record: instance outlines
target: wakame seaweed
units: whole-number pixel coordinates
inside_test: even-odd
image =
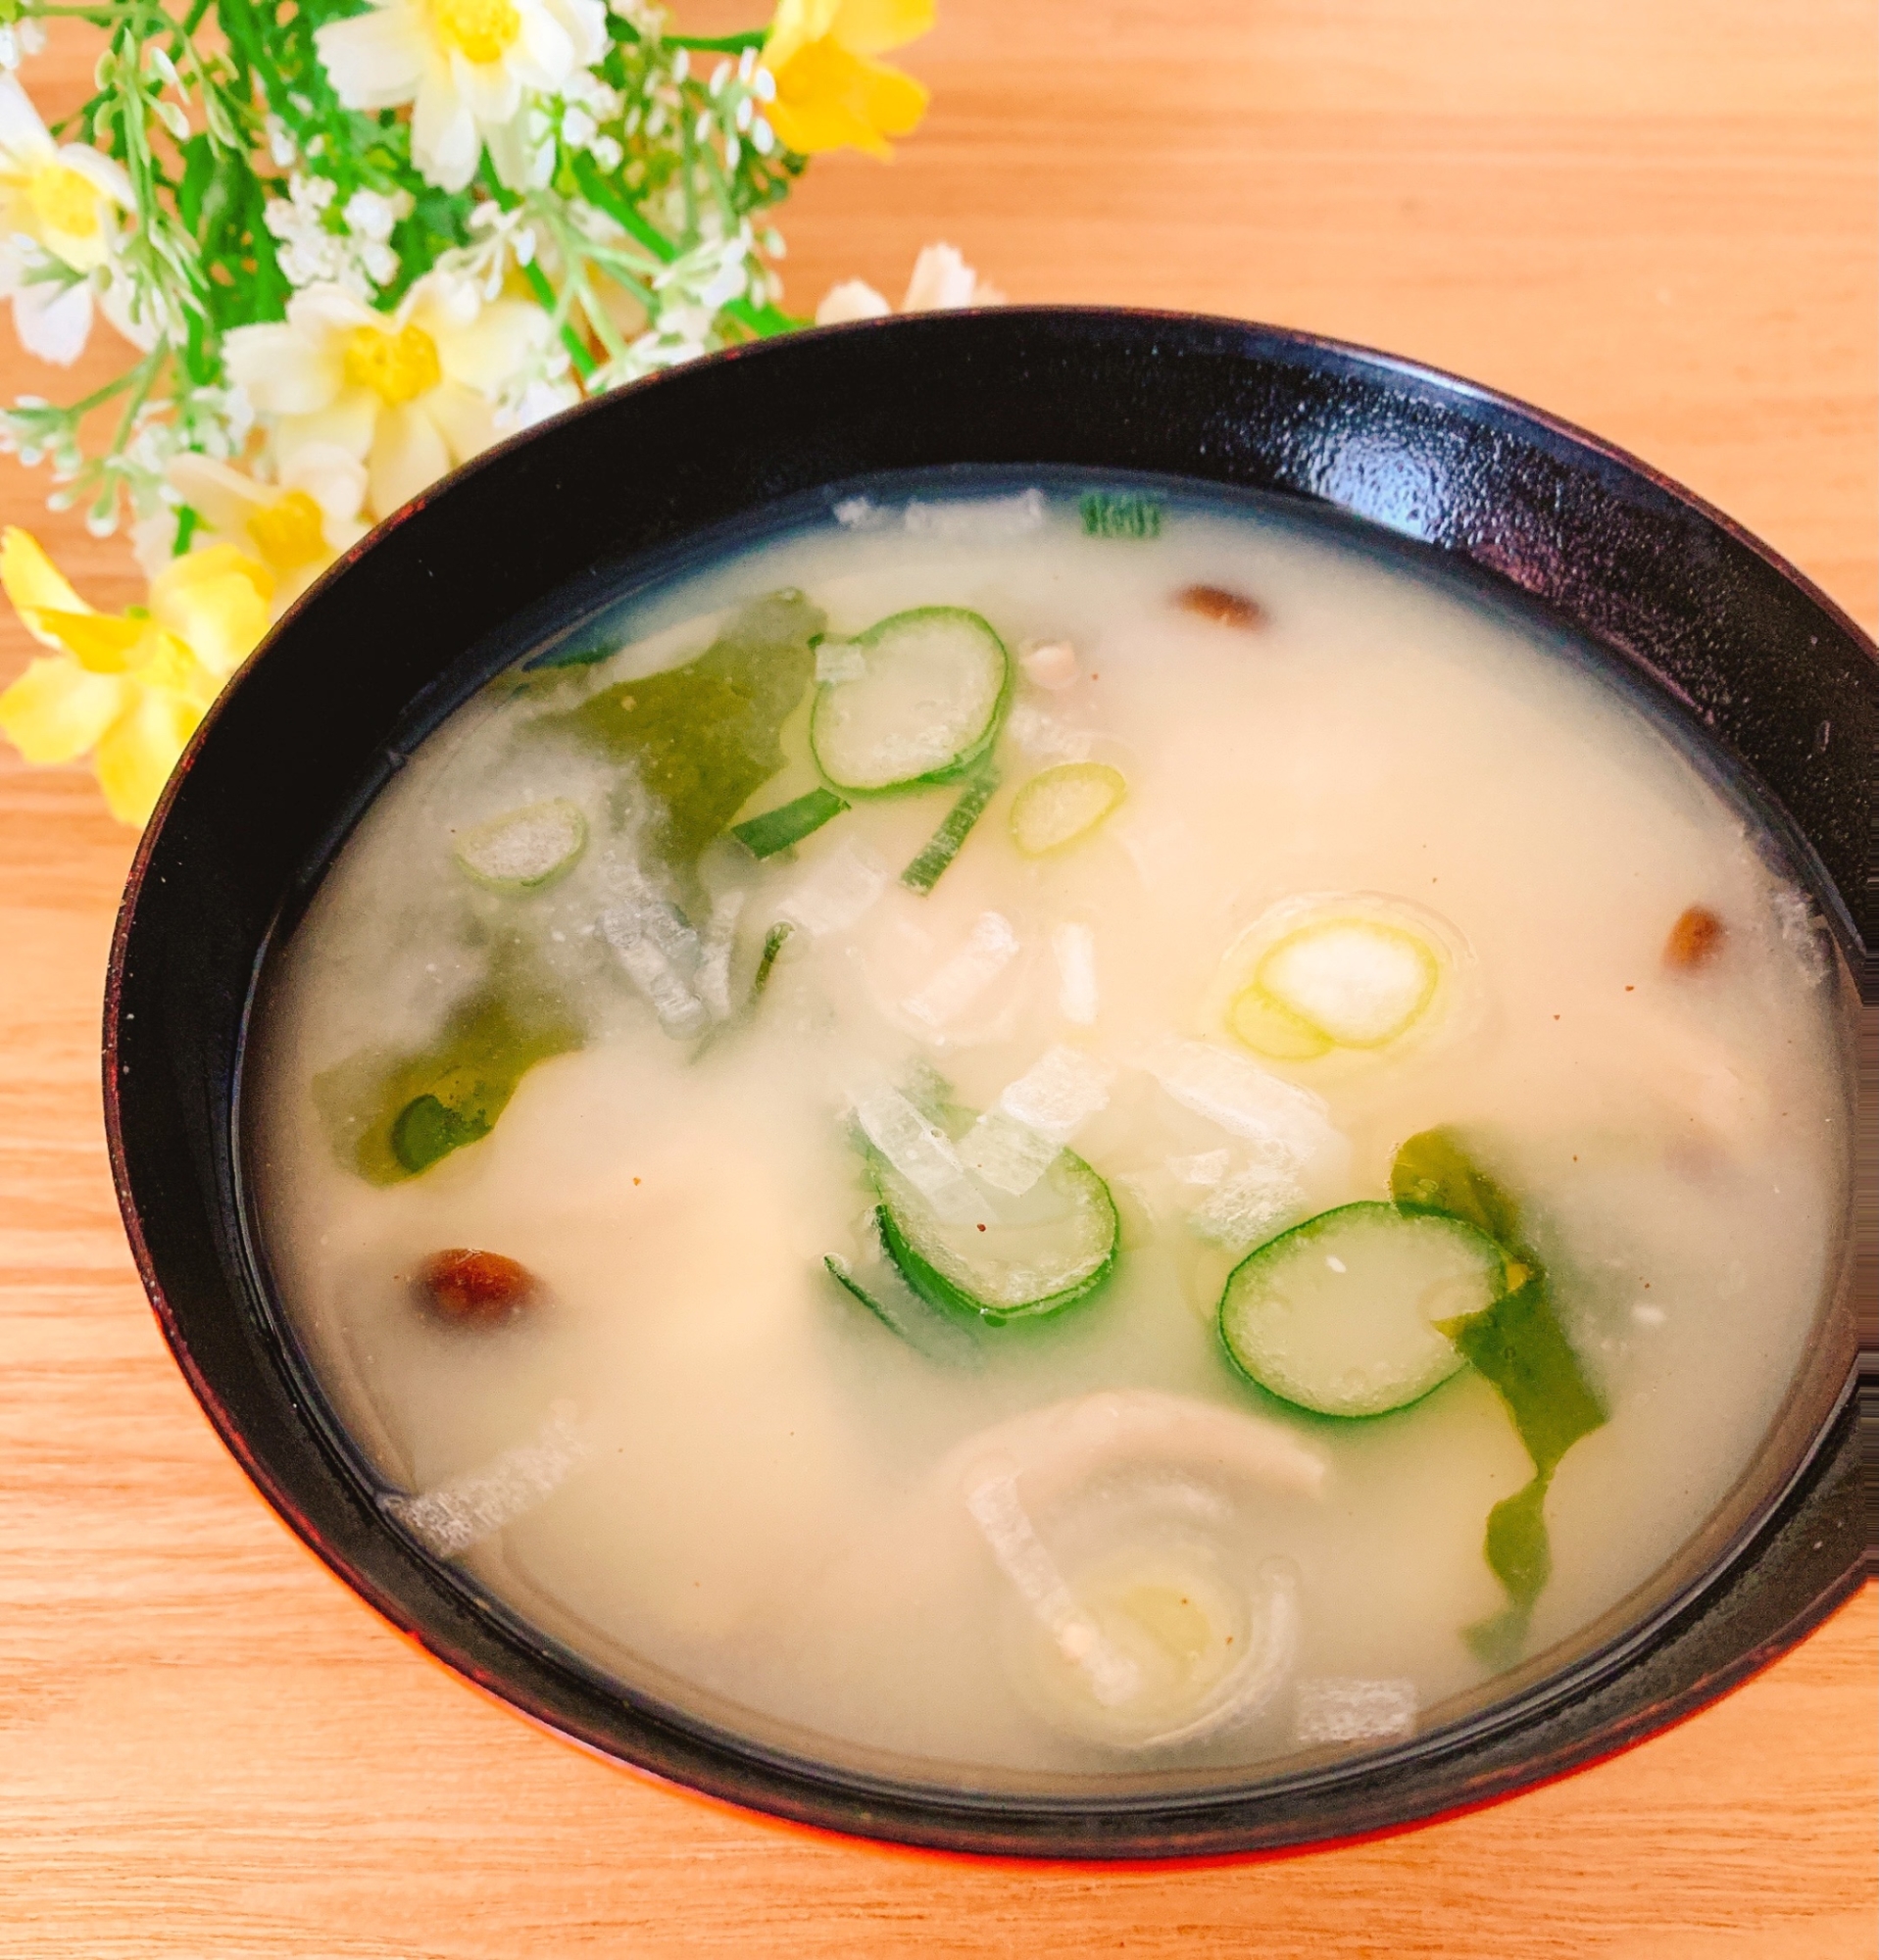
[[[1533,1608],[1551,1575],[1552,1559],[1544,1507],[1553,1473],[1570,1446],[1608,1419],[1555,1311],[1543,1263],[1522,1236],[1518,1203],[1473,1160],[1456,1132],[1439,1127],[1409,1138],[1399,1151],[1391,1176],[1392,1196],[1401,1209],[1456,1216],[1497,1241],[1508,1260],[1509,1289],[1485,1309],[1436,1324],[1500,1396],[1534,1465],[1535,1475],[1520,1491],[1492,1507],[1487,1524],[1483,1553],[1509,1597],[1508,1607],[1463,1631],[1477,1656],[1496,1669],[1511,1664],[1524,1646]]]
[[[698,856],[722,832],[749,797],[784,765],[778,731],[806,694],[815,672],[812,640],[825,625],[824,613],[797,590],[783,589],[745,604],[707,650],[682,666],[607,686],[571,710],[544,716],[536,725],[543,733],[565,733],[633,767],[641,788],[658,808],[657,846],[684,892],[694,892]]]

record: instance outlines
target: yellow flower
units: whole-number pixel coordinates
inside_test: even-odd
[[[367,527],[358,517],[368,488],[365,466],[335,445],[309,441],[293,454],[274,484],[263,484],[224,464],[197,454],[179,455],[167,466],[168,481],[202,519],[194,540],[198,549],[223,543],[264,563],[275,578],[271,616],[277,618],[338,557],[365,536]]]
[[[138,826],[147,819],[193,730],[226,679],[266,632],[274,578],[265,565],[223,544],[175,560],[151,580],[148,605],[118,615],[101,614],[80,599],[28,533],[9,526],[0,540],[0,583],[33,637],[56,652],[36,659],[0,698],[0,729],[31,763],[60,763],[89,753],[112,814]]]
[[[925,88],[906,74],[869,58],[926,33],[934,23],[934,0],[780,0],[761,60],[775,81],[775,95],[765,113],[779,139],[791,150],[807,155],[851,146],[884,158],[891,153],[886,137],[910,134],[921,118],[928,98]]]

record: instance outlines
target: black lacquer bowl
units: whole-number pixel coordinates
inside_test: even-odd
[[[113,952],[105,1026],[105,1096],[114,1166],[131,1244],[168,1341],[212,1421],[272,1505],[347,1583],[443,1661],[553,1729],[619,1759],[738,1803],[835,1830],[957,1850],[1110,1859],[1227,1854],[1384,1830],[1509,1792],[1624,1745],[1712,1698],[1795,1642],[1857,1585],[1867,1543],[1858,1466],[1859,1371],[1850,1225],[1841,1294],[1745,1483],[1669,1572],[1585,1636],[1500,1682],[1496,1700],[1381,1752],[1188,1788],[1030,1798],[898,1783],[785,1755],[623,1689],[524,1628],[392,1528],[284,1330],[245,1217],[235,1120],[247,1016],[269,940],[292,919],[371,793],[545,609],[617,590],[637,563],[762,506],[862,474],[960,465],[1152,472],[1263,491],[1343,510],[1537,602],[1607,651],[1761,806],[1807,880],[1853,975],[1869,982],[1874,935],[1868,771],[1879,736],[1879,672],[1872,644],[1805,578],[1717,514],[1630,459],[1527,408],[1411,364],[1300,335],[1214,319],[1098,311],[1012,310],[836,328],[727,354],[588,405],[486,457],[385,526],[297,608],[228,690],[180,768],[135,860]]]

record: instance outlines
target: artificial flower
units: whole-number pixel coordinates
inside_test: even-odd
[[[0,698],[0,729],[30,763],[64,763],[88,754],[113,815],[138,826],[147,819],[187,741],[226,678],[260,640],[268,623],[273,577],[265,565],[224,544],[175,559],[150,583],[148,604],[118,615],[100,614],[79,598],[28,532],[9,527],[0,541],[0,583],[33,637],[56,652],[35,659]]]
[[[378,313],[337,285],[310,285],[289,302],[285,322],[236,328],[223,341],[227,369],[257,410],[272,417],[275,465],[284,477],[299,451],[312,443],[334,446],[367,466],[369,510],[374,517],[385,517],[444,473],[496,441],[499,397],[521,384],[531,363],[539,360],[552,328],[547,313],[530,301],[501,298],[486,304],[473,280],[434,271],[415,284],[394,313]]]
[[[349,109],[375,111],[412,103],[412,156],[425,177],[449,192],[463,191],[476,172],[484,142],[507,131],[522,111],[525,90],[557,93],[574,73],[601,59],[608,45],[603,0],[383,0],[368,12],[323,25],[314,35],[320,57],[342,103]]]
[[[227,545],[264,563],[274,576],[272,615],[277,618],[340,555],[367,534],[359,515],[367,491],[367,471],[360,461],[336,445],[310,441],[295,452],[273,484],[262,483],[224,464],[194,453],[174,457],[167,470],[168,481],[201,520],[198,549]]]
[[[981,279],[954,246],[940,242],[924,248],[917,257],[900,311],[909,313],[1004,304],[1004,293]],[[855,278],[832,287],[816,309],[816,324],[824,325],[886,316],[895,311],[882,295],[865,281]]]
[[[57,145],[16,76],[0,73],[0,297],[12,298],[15,328],[22,345],[39,358],[62,367],[74,361],[88,340],[93,315],[91,276],[107,264],[120,209],[128,211],[133,201],[129,181],[118,164],[83,144]]]
[[[787,148],[806,155],[852,146],[883,158],[891,153],[886,137],[910,134],[924,113],[927,90],[910,75],[870,58],[921,35],[933,26],[934,0],[780,0],[761,59],[774,79],[775,91],[764,114]]]

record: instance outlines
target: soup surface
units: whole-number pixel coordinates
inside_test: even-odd
[[[1209,1774],[1396,1740],[1603,1616],[1665,1565],[1745,1473],[1819,1315],[1845,1204],[1846,1089],[1823,942],[1766,837],[1622,689],[1553,633],[1336,524],[1254,502],[1051,480],[852,495],[683,567],[531,651],[424,741],[356,828],[271,974],[244,1105],[258,1213],[291,1325],[402,1527],[529,1623],[632,1689],[768,1744],[913,1779],[1009,1788]]]

